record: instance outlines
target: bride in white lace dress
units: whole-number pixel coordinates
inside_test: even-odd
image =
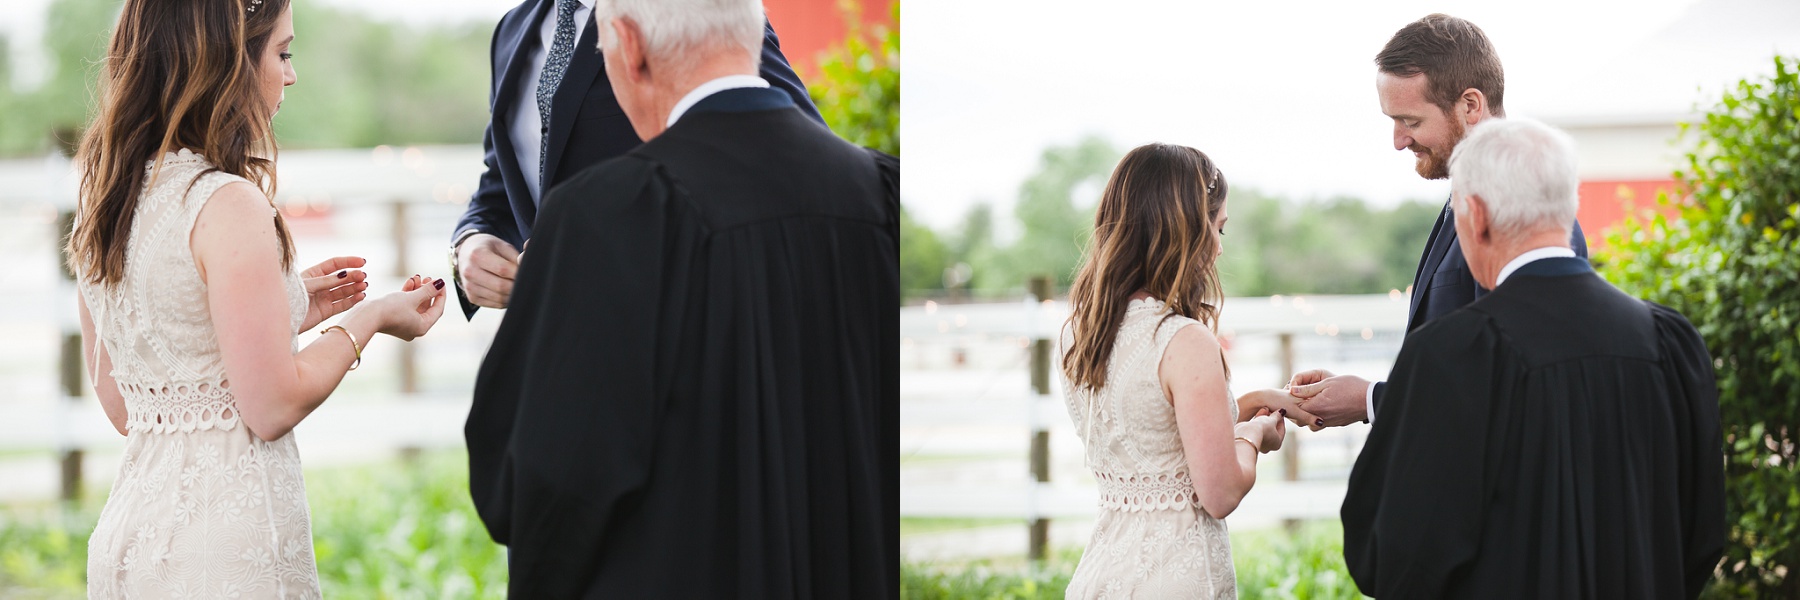
[[[1100,518],[1065,594],[1070,598],[1235,598],[1236,585],[1227,530],[1223,521],[1254,484],[1257,454],[1279,449],[1285,437],[1285,414],[1261,409],[1281,390],[1261,390],[1233,400],[1221,348],[1214,334],[1220,297],[1215,265],[1221,251],[1227,189],[1221,173],[1202,152],[1182,146],[1154,144],[1136,148],[1119,163],[1101,196],[1091,247],[1071,289],[1072,315],[1062,337],[1064,398],[1100,488]]]
[[[287,51],[294,34],[286,0],[127,0],[112,38],[100,83],[101,105],[81,144],[81,207],[68,246],[71,268],[77,273],[84,346],[91,379],[108,417],[127,440],[120,471],[88,545],[88,593],[91,598],[319,598],[302,471],[291,429],[322,402],[359,360],[363,344],[380,332],[408,340],[425,334],[443,312],[444,282],[414,276],[401,291],[365,302],[364,259],[343,256],[296,273],[290,233],[269,198],[274,188],[271,120],[294,76]],[[300,350],[297,335],[346,310],[344,317]]]

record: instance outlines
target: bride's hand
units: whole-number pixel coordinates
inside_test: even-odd
[[[300,331],[307,331],[325,320],[345,311],[366,299],[366,274],[358,268],[366,265],[366,260],[359,257],[345,256],[331,258],[302,272],[302,278],[308,294],[308,310]]]
[[[377,310],[381,324],[379,331],[403,340],[409,341],[426,334],[441,316],[444,310],[447,288],[445,280],[427,278],[416,275],[403,284],[402,291],[388,294],[377,299],[378,306],[370,307]]]
[[[1272,411],[1265,408],[1258,410],[1255,416],[1250,419],[1235,426],[1235,430],[1238,435],[1251,439],[1259,440],[1259,452],[1266,453],[1275,451],[1280,449],[1285,439],[1286,432],[1285,423],[1285,411]]]

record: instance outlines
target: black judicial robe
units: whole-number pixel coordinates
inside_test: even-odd
[[[1722,443],[1712,362],[1694,326],[1669,308],[1631,298],[1596,276],[1583,259],[1557,258],[1529,262],[1482,299],[1420,328],[1405,340],[1389,379],[1388,397],[1353,469],[1342,513],[1346,563],[1363,593],[1385,598],[1691,598],[1697,596],[1723,554],[1725,531]]]
[[[898,159],[848,144],[795,108],[780,90],[739,89],[708,96],[661,135],[621,157],[588,169],[551,191],[523,259],[512,301],[479,373],[466,431],[473,502],[494,540],[509,546],[512,598],[878,598],[898,596]]]

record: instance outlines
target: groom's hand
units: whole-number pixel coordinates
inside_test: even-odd
[[[1278,412],[1297,426],[1311,426],[1318,418],[1300,407],[1298,398],[1289,394],[1286,389],[1262,389],[1249,392],[1236,399],[1240,412],[1240,421],[1249,421],[1261,408],[1273,412]]]
[[[491,234],[479,233],[468,237],[458,247],[458,268],[464,292],[470,301],[478,306],[500,309],[507,308],[518,266],[519,252],[506,242]]]
[[[1290,383],[1288,392],[1299,399],[1297,403],[1302,410],[1314,415],[1314,421],[1306,424],[1313,432],[1328,427],[1337,427],[1367,420],[1367,393],[1370,381],[1351,375],[1335,375],[1323,370],[1314,370],[1296,374]]]

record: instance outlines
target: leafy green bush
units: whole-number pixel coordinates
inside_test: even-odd
[[[1058,550],[1036,570],[1026,566],[1019,560],[982,560],[952,565],[933,565],[902,563],[901,597],[906,600],[1057,600],[1062,598],[1081,553],[1079,548]]]
[[[427,455],[414,462],[396,462],[308,471],[306,484],[313,525],[315,556],[325,598],[504,598],[507,575],[504,548],[493,543],[480,522],[468,497],[466,456],[459,452]],[[85,592],[87,539],[97,520],[105,490],[70,509],[11,507],[0,510],[0,598],[81,598]]]
[[[100,505],[97,500],[85,503],[82,507],[64,512],[54,507],[42,508],[13,508],[0,512],[0,598],[82,598],[85,593],[86,555],[87,541],[98,515]]]
[[[875,32],[880,41],[878,46],[871,46],[862,32],[859,4],[840,2],[850,28],[843,44],[824,53],[818,65],[823,76],[808,87],[809,95],[831,129],[846,140],[896,156],[900,154],[899,122],[900,74],[900,41],[898,28],[880,28]],[[892,2],[891,23],[899,23],[899,0]]]
[[[309,474],[307,482],[309,505],[312,512],[315,555],[324,597],[431,598],[504,598],[507,578],[505,549],[492,541],[476,513],[468,493],[466,455],[459,452],[427,455],[412,463],[403,462],[324,470]]]
[[[1625,291],[1679,310],[1696,326],[1715,360],[1727,464],[1728,545],[1714,593],[1800,599],[1800,428],[1800,228],[1800,120],[1799,59],[1776,56],[1774,78],[1741,81],[1697,124],[1682,126],[1684,135],[1698,135],[1698,144],[1676,177],[1687,198],[1675,201],[1661,195],[1658,202],[1679,206],[1680,220],[1631,218],[1609,235],[1602,273]]]
[[[1231,542],[1240,598],[1253,599],[1335,598],[1363,599],[1343,562],[1341,525],[1330,520],[1304,524],[1292,536],[1279,529],[1232,533]],[[1062,597],[1081,554],[1081,548],[1063,548],[1035,568],[1027,568],[1020,560],[984,560],[946,565],[903,563],[901,578],[901,597],[910,600],[942,600],[965,599],[994,600],[1056,600]]]

